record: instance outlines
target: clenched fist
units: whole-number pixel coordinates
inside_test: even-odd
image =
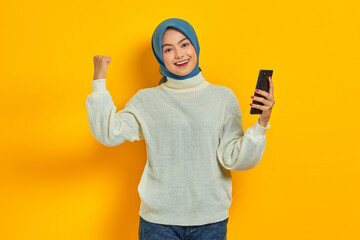
[[[94,77],[93,79],[95,80],[103,78],[106,78],[107,69],[107,65],[109,65],[111,61],[111,57],[107,56],[105,56],[95,55],[93,59],[94,63]]]

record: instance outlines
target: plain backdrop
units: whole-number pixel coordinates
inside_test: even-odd
[[[67,1],[2,1],[0,12],[1,159],[0,164],[0,238],[5,240],[73,240],[94,240],[137,239],[140,201],[137,189],[146,161],[146,142],[127,142],[115,147],[107,147],[96,141],[90,131],[85,102],[92,89],[93,55],[112,56],[107,75],[107,87],[118,110],[124,109],[125,104],[139,89],[157,86],[160,78],[159,66],[151,50],[151,35],[161,21],[173,17],[185,19],[195,28],[200,44],[199,65],[207,82],[231,88],[237,95],[243,115],[244,131],[255,123],[259,115],[249,115],[259,69],[273,69],[275,103],[270,120],[271,127],[266,132],[267,146],[261,162],[252,170],[232,172],[233,188],[228,228],[228,240],[299,239],[358,239],[360,235],[356,229],[360,217],[358,137],[360,133],[359,114],[359,43],[360,3],[354,0],[305,1],[212,1]]]

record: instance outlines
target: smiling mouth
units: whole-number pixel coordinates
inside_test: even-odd
[[[181,62],[174,63],[174,65],[181,67],[186,66],[190,60],[191,59],[186,59],[188,60],[179,61]]]

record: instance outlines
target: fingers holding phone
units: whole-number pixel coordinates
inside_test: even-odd
[[[266,127],[271,115],[272,108],[275,103],[273,91],[274,88],[272,80],[272,76],[273,70],[260,70],[258,81],[256,87],[254,96],[251,96],[253,103],[249,105],[251,105],[251,109],[250,114],[260,114],[259,120],[259,124],[264,127]]]
[[[253,102],[256,102],[260,104],[249,104],[252,106],[262,111],[272,107],[275,103],[274,97],[273,94],[273,89],[272,78],[270,77],[268,78],[269,84],[269,92],[258,89],[256,89],[255,94],[256,92],[256,96],[251,96],[251,97],[253,100]]]
[[[250,114],[262,114],[262,106],[264,106],[264,101],[268,100],[267,99],[266,95],[270,92],[270,84],[271,86],[271,96],[273,96],[273,86],[272,82],[270,83],[271,80],[268,78],[272,78],[273,70],[260,70],[255,90],[254,96],[252,97],[253,101],[250,105],[252,106],[250,112]]]

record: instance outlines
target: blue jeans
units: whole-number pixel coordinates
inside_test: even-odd
[[[191,226],[166,225],[149,222],[145,220],[140,216],[139,229],[138,233],[139,235],[139,240],[227,240],[226,234],[227,232],[227,228],[228,218],[222,221],[203,225]]]

